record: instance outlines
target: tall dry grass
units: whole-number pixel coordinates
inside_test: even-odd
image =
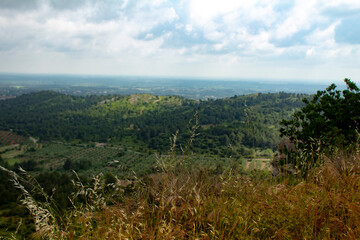
[[[255,179],[229,170],[220,175],[213,175],[203,169],[195,169],[183,171],[176,168],[171,168],[135,181],[129,186],[123,188],[119,182],[113,185],[114,191],[106,195],[102,189],[106,187],[99,176],[92,187],[87,187],[77,183],[79,190],[74,196],[80,200],[81,204],[74,202],[74,208],[67,213],[65,223],[60,226],[53,226],[51,232],[42,236],[49,239],[359,239],[360,232],[360,155],[348,157],[326,158],[323,165],[311,171],[306,179],[299,180]],[[46,224],[57,224],[53,221]]]
[[[22,190],[25,197],[24,203],[34,216],[37,231],[33,236],[42,239],[360,239],[360,154],[347,155],[339,154],[335,157],[322,157],[323,164],[308,171],[306,178],[295,178],[291,176],[280,179],[269,177],[256,177],[250,174],[240,174],[231,168],[219,175],[213,174],[211,170],[197,168],[186,164],[188,149],[184,147],[183,158],[176,157],[175,151],[177,134],[172,139],[171,154],[158,158],[158,172],[141,179],[136,178],[128,185],[124,185],[123,181],[118,180],[113,184],[107,185],[101,175],[94,177],[92,186],[83,185],[78,177],[74,184],[79,190],[69,197],[73,207],[60,216],[58,211],[54,210],[51,198],[45,196],[45,204],[36,202],[23,185],[15,173],[3,169],[13,176],[15,185]],[[195,127],[191,135],[195,137]]]

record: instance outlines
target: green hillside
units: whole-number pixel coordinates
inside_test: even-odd
[[[318,91],[312,99],[301,102],[301,98],[310,96],[281,93],[273,94],[255,94],[208,101],[195,101],[173,96],[155,96],[144,94],[125,96],[120,95],[76,97],[49,92],[39,92],[0,102],[2,145],[0,149],[0,236],[9,239],[35,238],[46,239],[292,239],[357,239],[360,235],[359,220],[359,143],[358,136],[359,111],[359,88],[350,80],[344,79],[349,88],[340,93],[333,84],[324,91]],[[279,141],[279,131],[284,137],[270,166],[275,148]],[[15,190],[9,187],[9,178],[15,186]],[[278,173],[275,177],[270,175],[270,169]],[[20,193],[25,198],[19,203]]]
[[[269,148],[274,150],[279,141],[279,120],[289,118],[302,104],[301,99],[307,95],[285,93],[257,94],[214,100],[200,101],[190,100],[174,96],[156,96],[145,94],[126,96],[117,95],[77,97],[46,91],[34,93],[26,94],[16,98],[0,102],[0,128],[4,130],[12,129],[20,135],[36,137],[43,141],[58,140],[62,141],[93,142],[105,142],[141,145],[145,148],[158,151],[164,151],[168,150],[170,136],[178,130],[180,130],[179,143],[185,143],[188,134],[187,129],[189,120],[197,113],[199,126],[198,131],[199,135],[194,143],[194,151],[202,153],[223,154],[235,154],[234,149],[236,153],[247,154],[246,149],[253,148],[265,149]]]

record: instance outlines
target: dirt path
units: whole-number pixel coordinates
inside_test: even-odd
[[[30,136],[29,138],[33,143],[37,143],[37,140],[34,138]]]
[[[145,108],[145,106],[143,106],[140,111],[140,115],[142,115],[143,111]]]
[[[251,162],[249,160],[246,165],[246,170],[249,170],[250,168]]]

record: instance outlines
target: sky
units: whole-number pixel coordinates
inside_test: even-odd
[[[13,73],[40,73],[102,75],[123,75],[191,77],[226,79],[281,79],[291,81],[303,80],[320,82],[341,81],[346,77],[356,81],[360,78],[360,0],[184,0],[102,0],[0,0],[0,72]]]

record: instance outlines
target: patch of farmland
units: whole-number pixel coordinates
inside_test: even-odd
[[[26,152],[23,157],[22,155],[21,161],[25,161],[32,160],[45,165],[42,166],[46,169],[53,168],[54,166],[62,164],[63,160],[66,156],[71,155],[79,151],[83,148],[66,145],[59,143],[52,143],[50,144],[45,144],[38,148],[37,147],[35,151]]]
[[[52,162],[52,167],[55,168],[61,169],[66,160],[69,160],[74,163],[78,162],[85,161],[91,164],[91,169],[92,167],[93,172],[99,172],[103,167],[107,166],[107,162],[117,156],[117,155],[121,150],[116,148],[96,147],[82,147],[78,146],[74,147],[72,145],[72,151],[67,154],[61,158],[59,158],[54,162]]]
[[[24,152],[20,150],[14,149],[16,150],[12,150],[5,152],[7,153],[4,153],[1,155],[3,159],[7,159],[14,158],[18,156],[23,154]]]
[[[72,154],[67,156],[66,158],[72,160],[79,160],[84,159],[88,160],[92,162],[101,162],[106,160],[116,155],[119,151],[118,149],[112,148],[93,147],[91,148],[83,148],[82,150],[75,152]]]
[[[271,168],[270,159],[251,159],[253,160],[248,160],[246,163],[245,169],[248,170],[253,170],[257,169],[258,170],[262,170],[271,171]]]
[[[0,131],[0,145],[12,145],[24,143],[26,140],[27,139],[23,136],[17,135],[17,134],[10,131]]]

